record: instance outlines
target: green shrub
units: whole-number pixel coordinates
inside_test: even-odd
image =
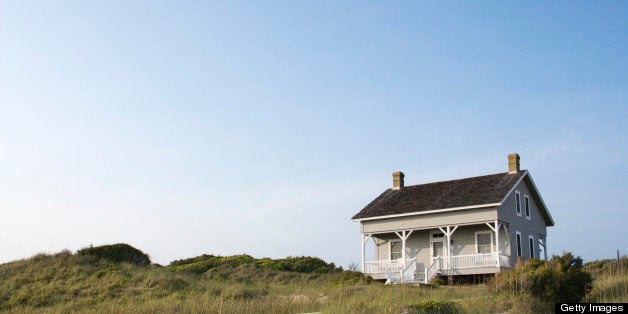
[[[429,282],[430,285],[446,285],[447,283],[445,279],[443,277],[439,276],[435,276],[431,278]]]
[[[245,254],[241,255],[237,255],[225,257],[212,255],[204,255],[188,259],[173,261],[168,268],[179,271],[184,271],[198,274],[202,274],[214,268],[222,266],[237,267],[246,264],[254,263],[255,259],[248,255]]]
[[[334,277],[329,280],[329,285],[355,285],[361,283],[370,284],[373,282],[373,278],[370,276],[364,275],[362,272],[346,270],[338,274]]]
[[[205,254],[199,256],[191,258],[182,259],[180,260],[176,260],[170,263],[170,266],[180,266],[194,263],[203,261],[214,258],[220,258],[220,256],[211,255]]]
[[[339,272],[343,269],[336,267],[334,263],[327,263],[323,260],[316,257],[302,256],[300,257],[288,257],[284,259],[278,260],[281,266],[281,269],[275,269],[277,270],[290,271],[294,272],[309,273],[324,273]]]
[[[211,255],[203,255],[192,258],[174,261],[169,265],[170,269],[195,273],[200,274],[204,273],[211,269],[224,265],[236,267],[246,264],[256,264],[259,268],[280,271],[284,271],[304,273],[333,273],[342,271],[342,267],[336,267],[334,263],[327,263],[323,260],[319,258],[306,256],[298,257],[289,257],[282,259],[275,259],[265,258],[257,259],[245,254],[240,255],[228,256],[227,257]]]
[[[560,256],[553,256],[551,260],[546,262],[536,259],[531,259],[524,263],[522,259],[518,261],[514,269],[506,272],[498,273],[494,279],[489,282],[489,289],[496,291],[510,290],[515,291],[525,291],[548,302],[580,302],[590,289],[592,284],[592,279],[590,275],[582,270],[583,263],[580,257],[574,257],[572,253],[567,252]]]
[[[245,264],[253,263],[255,260],[254,258],[248,255],[244,254],[240,255],[237,255],[225,257],[220,258],[219,263],[221,265],[228,265],[232,267],[236,267]]]
[[[305,273],[323,273],[342,272],[342,267],[336,267],[334,263],[328,263],[321,259],[316,257],[303,256],[299,257],[289,257],[275,260],[268,258],[257,259],[257,264],[262,268],[270,269],[278,271],[285,271]]]
[[[102,259],[110,261],[114,263],[128,262],[129,263],[141,266],[145,266],[150,265],[151,261],[148,255],[130,245],[122,243],[93,247],[92,246],[77,251],[77,256],[91,256],[98,259]]]
[[[422,313],[436,314],[437,313],[463,313],[462,309],[456,304],[452,302],[427,300],[416,304],[413,304],[407,307],[407,313],[417,314]]]
[[[187,264],[182,264],[171,269],[188,272],[197,274],[201,274],[206,272],[211,269],[213,269],[219,265],[220,257],[213,257],[205,260],[199,260],[195,262]]]

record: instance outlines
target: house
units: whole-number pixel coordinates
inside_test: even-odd
[[[518,154],[508,154],[508,172],[447,181],[408,186],[404,186],[404,173],[393,172],[393,186],[385,191],[352,217],[353,221],[359,222],[362,236],[362,272],[376,279],[391,282],[412,282],[427,283],[435,276],[446,276],[451,281],[457,276],[493,274],[512,267],[519,257],[547,259],[547,227],[554,226],[554,222],[529,172],[520,168],[520,158]],[[374,260],[365,260],[366,244],[373,245]]]

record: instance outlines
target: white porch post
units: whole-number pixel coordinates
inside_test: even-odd
[[[361,250],[361,258],[362,264],[361,264],[363,274],[365,271],[365,246],[367,241],[371,238],[371,234],[366,235],[362,234],[361,235],[361,243],[362,241]]]
[[[500,245],[499,239],[499,235],[501,227],[501,224],[497,221],[499,220],[495,220],[495,224],[496,230],[495,232],[496,236],[495,238],[496,242],[496,251],[498,258],[498,266],[500,266],[499,263],[499,256],[500,252],[499,243]]]
[[[406,264],[406,231],[402,231],[402,256],[404,268],[405,270]]]
[[[394,233],[402,240],[402,257],[403,269],[400,274],[400,282],[403,283],[404,272],[405,272],[407,266],[406,261],[406,241],[409,237],[413,231],[414,230],[402,230],[400,235],[399,231]]]
[[[447,245],[448,265],[450,269],[451,267],[451,241],[450,230],[450,226],[447,226],[447,232],[446,237]]]
[[[543,239],[543,248],[544,254],[544,258],[547,262],[547,239],[545,236]]]
[[[495,254],[497,259],[497,264],[499,268],[501,266],[500,263],[499,236],[499,232],[501,228],[501,224],[498,220],[494,220],[494,228],[490,223],[486,222],[486,224],[491,230],[495,232],[496,250]]]
[[[451,226],[446,226],[446,230],[445,230],[441,227],[439,227],[439,230],[445,234],[446,238],[447,251],[448,261],[448,268],[451,268],[451,235],[455,232],[458,227],[459,226],[455,225],[452,230]]]
[[[406,264],[406,241],[409,237],[412,234],[413,230],[402,230],[400,235],[399,231],[394,233],[402,240],[402,257],[404,268],[404,270],[407,265]]]
[[[490,224],[492,223],[486,222],[485,224],[495,233],[496,249],[496,253],[500,254],[499,253],[499,232],[501,228],[502,224],[497,220],[494,221],[494,226]]]
[[[363,234],[361,234],[361,265],[362,273],[366,272],[365,271],[365,243],[364,238],[365,240],[365,235]]]

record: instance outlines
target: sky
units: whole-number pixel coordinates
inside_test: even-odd
[[[359,224],[349,219],[392,184],[392,171],[404,171],[406,186],[507,171],[507,153],[519,153],[522,168],[529,170],[557,225],[548,229],[548,253],[572,252],[588,261],[628,253],[627,202],[624,197],[628,166],[628,3],[624,1],[484,2],[358,1],[1,1],[0,6],[0,263],[68,249],[123,242],[143,250],[158,264],[202,254],[228,255],[246,253],[256,257],[317,256],[344,267],[360,261]]]

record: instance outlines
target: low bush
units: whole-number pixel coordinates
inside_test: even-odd
[[[413,304],[407,307],[407,313],[412,314],[427,313],[431,314],[442,313],[462,313],[463,311],[461,307],[455,303],[451,302],[443,301],[438,301],[428,300],[430,301],[425,301],[415,304]]]
[[[446,285],[447,283],[447,282],[443,277],[439,276],[435,276],[431,278],[429,282],[430,285]]]
[[[489,289],[496,291],[510,290],[528,292],[537,297],[548,302],[580,302],[592,286],[592,277],[582,269],[583,263],[581,257],[574,257],[572,253],[567,252],[560,256],[553,256],[550,261],[543,261],[536,259],[531,259],[524,263],[522,259],[517,262],[515,269],[497,274],[494,279],[489,282]]]
[[[212,255],[203,255],[187,259],[173,261],[169,266],[170,269],[178,271],[185,271],[200,274],[204,273],[211,269],[224,265],[236,267],[246,264],[256,264],[259,268],[272,270],[305,273],[333,273],[342,271],[342,267],[336,267],[334,263],[328,263],[319,258],[306,256],[298,257],[289,257],[282,259],[274,259],[266,258],[256,259],[248,255],[244,254],[243,255],[225,256],[227,257]]]
[[[122,243],[117,243],[119,244],[106,245],[94,247],[92,246],[77,251],[77,256],[90,256],[99,259],[103,259],[115,263],[127,262],[135,265],[144,266],[150,265],[151,262],[149,256],[140,250],[130,245]]]
[[[355,271],[350,271],[346,270],[336,275],[328,281],[330,285],[354,285],[362,283],[367,284],[371,284],[373,281],[373,277],[365,275],[361,272]]]
[[[180,266],[194,263],[199,262],[218,257],[219,258],[221,257],[209,254],[202,254],[202,255],[190,258],[183,259],[172,261],[169,266]]]
[[[256,261],[258,265],[262,268],[270,269],[278,271],[285,271],[305,273],[323,273],[342,272],[342,267],[336,267],[334,263],[328,263],[321,259],[316,257],[303,256],[299,257],[290,257],[292,256],[282,259],[277,259],[263,258]]]

